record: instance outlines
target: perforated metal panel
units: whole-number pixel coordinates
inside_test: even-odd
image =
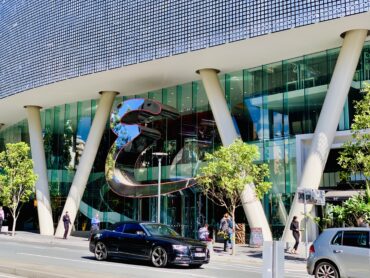
[[[36,87],[79,76],[205,48],[310,24],[368,11],[370,7],[370,0],[322,0],[318,1],[294,0],[219,0],[133,0],[117,1],[113,0],[99,1],[49,1],[1,0],[0,8],[0,98]]]

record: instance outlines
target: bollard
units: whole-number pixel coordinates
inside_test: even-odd
[[[265,241],[263,244],[263,269],[262,278],[284,278],[284,242],[280,241]]]

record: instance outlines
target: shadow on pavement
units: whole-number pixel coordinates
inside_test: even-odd
[[[148,261],[139,260],[131,259],[127,259],[115,257],[112,257],[105,261],[107,262],[116,263],[120,263],[130,265],[144,266],[156,268]],[[169,269],[194,270],[194,268],[190,267],[187,265],[168,265],[164,268]],[[83,256],[80,258],[84,259],[98,262],[95,258],[94,256]],[[203,267],[199,267],[201,268],[196,268],[199,269],[203,269]]]

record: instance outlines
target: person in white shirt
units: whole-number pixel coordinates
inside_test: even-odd
[[[209,235],[208,224],[206,224],[198,230],[198,236],[199,240],[204,241],[211,241],[211,238],[210,240]]]
[[[5,216],[4,211],[2,206],[0,206],[0,234],[1,232],[1,231],[4,219],[5,219]]]

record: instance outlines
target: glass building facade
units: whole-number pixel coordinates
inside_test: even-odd
[[[297,184],[296,135],[313,133],[318,119],[338,55],[339,49],[329,50],[240,71],[220,75],[220,79],[236,129],[244,141],[259,146],[262,160],[269,165],[272,189],[263,200],[264,208],[275,237],[279,237],[284,227],[283,213],[289,210]],[[145,153],[138,159],[133,157],[135,166],[132,172],[136,179],[145,182],[158,180],[157,159],[150,154],[155,151],[166,151],[169,155],[163,161],[162,179],[173,177],[193,177],[201,164],[205,152],[211,152],[220,146],[221,142],[203,86],[201,81],[192,82],[128,97],[117,97],[114,106],[128,99],[135,98],[143,98],[152,99],[175,108],[181,114],[177,120],[169,119],[155,120],[147,125],[152,128],[160,131],[162,135],[149,152]],[[98,104],[98,100],[80,102],[67,104],[42,111],[42,124],[54,221],[59,217],[74,176]],[[88,230],[93,208],[99,210],[105,223],[115,220],[132,219],[154,221],[156,217],[156,198],[128,198],[117,195],[110,190],[105,178],[105,165],[108,152],[116,138],[107,121],[107,126],[96,157],[75,223],[77,230]],[[186,236],[195,237],[199,226],[206,222],[215,225],[224,211],[214,205],[204,197],[197,186],[194,186],[162,197],[162,222],[167,223]],[[364,82],[370,80],[370,44],[366,43],[363,49],[346,103],[337,130],[349,130],[354,113],[353,101],[361,98],[360,91]],[[0,150],[4,149],[5,143],[23,141],[29,142],[27,120],[0,131]],[[330,157],[322,179],[321,185],[325,187],[335,187],[340,180],[334,157]],[[241,208],[237,213],[237,222],[247,223]]]

